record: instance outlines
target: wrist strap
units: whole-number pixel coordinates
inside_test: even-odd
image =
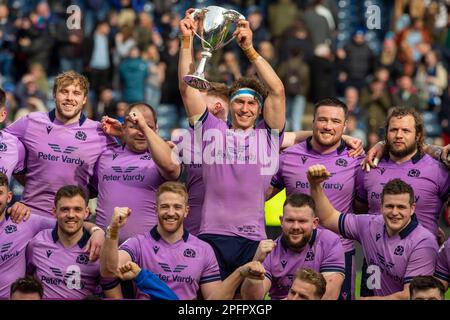
[[[260,56],[257,51],[252,47],[254,46],[250,46],[249,48],[243,50],[245,55],[246,55],[250,62],[252,62],[259,58]]]

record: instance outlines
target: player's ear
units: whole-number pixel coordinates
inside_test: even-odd
[[[10,203],[13,197],[13,195],[12,191],[8,191],[7,201],[6,201],[8,205]]]
[[[56,207],[53,207],[52,210],[53,215],[56,217],[57,213],[56,215]]]
[[[84,220],[85,220],[89,217],[90,213],[90,211],[89,207],[86,207],[85,211]]]

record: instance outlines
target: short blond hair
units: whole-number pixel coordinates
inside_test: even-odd
[[[188,193],[186,188],[184,184],[179,182],[172,181],[169,181],[165,182],[159,186],[156,193],[156,197],[157,203],[159,198],[161,194],[168,192],[170,192],[181,195],[185,198],[185,202],[187,205],[188,199]]]
[[[56,77],[55,82],[53,88],[53,95],[56,95],[56,93],[59,88],[63,88],[73,84],[74,85],[79,85],[85,96],[89,95],[88,94],[89,88],[89,82],[87,78],[83,75],[71,70],[66,72],[61,73]]]

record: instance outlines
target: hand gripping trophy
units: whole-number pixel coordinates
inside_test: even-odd
[[[198,30],[193,32],[200,39],[203,50],[201,54],[202,57],[194,74],[184,76],[183,80],[187,85],[200,90],[207,90],[211,87],[209,81],[205,79],[204,74],[205,66],[208,59],[212,56],[212,52],[225,46],[234,39],[233,30],[239,20],[245,20],[245,17],[237,11],[227,9],[217,6],[209,6],[202,9],[195,9],[191,14],[193,19],[198,21]]]

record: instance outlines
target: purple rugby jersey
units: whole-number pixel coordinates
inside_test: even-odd
[[[181,300],[195,300],[200,286],[205,283],[221,280],[219,269],[213,249],[205,242],[190,234],[185,229],[182,239],[175,243],[170,244],[163,240],[155,227],[144,235],[139,235],[129,239],[121,245],[119,249],[125,251],[130,255],[132,260],[137,263],[140,267],[151,271],[160,277],[179,298]],[[147,299],[150,297],[139,290],[137,296],[140,299]]]
[[[23,145],[18,139],[18,138],[4,131],[0,131],[0,172],[5,174],[8,178],[9,182],[10,181],[12,174],[19,172],[25,169],[26,153],[25,149]]]
[[[100,265],[99,261],[93,262],[89,261],[89,254],[84,249],[91,235],[85,230],[79,242],[70,248],[66,248],[59,240],[57,230],[57,226],[53,229],[45,230],[37,234],[30,242],[26,250],[27,262],[27,272],[32,274],[41,281],[44,288],[44,294],[43,299],[81,299],[88,295],[99,293],[101,289],[106,290],[112,289],[118,285],[119,281],[115,279],[108,279],[100,277]]]
[[[334,233],[325,229],[315,229],[309,242],[300,253],[288,249],[282,236],[276,239],[276,247],[269,254],[264,261],[263,265],[266,270],[266,276],[272,283],[269,293],[270,293],[271,299],[276,300],[284,299],[287,295],[291,286],[296,273],[299,268],[310,268],[318,272],[339,272],[345,275],[344,264],[345,266],[344,250],[339,237]]]
[[[98,122],[93,121],[82,115],[79,121],[73,124],[65,125],[57,119],[54,110],[48,113],[34,112],[18,120],[9,126],[5,130],[18,138],[25,146],[27,153],[27,165],[26,183],[22,200],[27,205],[37,214],[48,216],[53,206],[53,200],[58,189],[65,185],[79,185],[87,191],[87,186],[94,170],[94,166],[101,153],[110,145],[115,145],[114,140],[104,134]]]
[[[447,282],[450,283],[450,239],[448,239],[441,247],[439,250],[438,258],[435,271],[434,276]]]
[[[436,262],[438,249],[436,239],[429,231],[419,224],[414,214],[411,221],[398,235],[389,237],[387,233],[384,220],[382,214],[372,215],[366,214],[362,215],[348,214],[341,214],[339,218],[339,230],[342,236],[355,240],[361,243],[365,259],[368,265],[368,269],[369,279],[367,280],[369,289],[373,289],[376,296],[386,296],[403,290],[405,284],[409,283],[413,277],[421,275],[433,275]]]
[[[381,159],[377,167],[373,169],[368,173],[361,171],[361,182],[357,187],[357,200],[368,203],[369,209],[369,214],[380,213],[382,189],[386,183],[395,178],[399,178],[411,185],[414,191],[416,204],[416,210],[417,218],[420,223],[433,234],[437,236],[439,214],[449,194],[450,188],[450,172],[446,169],[444,165],[427,155],[421,156],[418,152],[411,160],[401,164],[397,164],[388,158]]]
[[[157,223],[156,208],[156,193],[157,189],[162,183],[166,181],[161,175],[149,152],[137,153],[131,151],[125,146],[109,147],[100,157],[95,167],[93,179],[93,187],[98,190],[98,196],[96,214],[96,224],[105,229],[109,225],[115,207],[121,207],[125,206],[131,208],[132,212],[127,223],[121,230],[119,241],[121,243],[127,239],[138,234],[146,233]]]
[[[353,158],[348,156],[345,142],[341,140],[339,147],[333,152],[326,154],[321,154],[313,150],[311,142],[312,137],[309,137],[306,141],[295,145],[286,149],[280,156],[280,167],[278,173],[272,178],[272,185],[281,190],[285,187],[287,195],[294,193],[299,193],[310,194],[309,182],[306,174],[309,166],[316,164],[323,164],[332,175],[323,183],[323,188],[325,193],[332,204],[336,209],[342,212],[349,212],[353,209],[352,205],[356,195],[356,180],[358,171],[360,171],[360,164],[364,156]],[[353,241],[341,238],[345,253],[354,250]]]
[[[18,278],[25,276],[26,272],[26,246],[34,236],[42,230],[49,229],[55,226],[57,220],[32,214],[27,221],[16,224],[7,216],[0,222],[0,299],[8,299],[10,294],[10,286]]]
[[[194,158],[201,159],[201,148],[198,148],[197,155],[194,155],[194,141],[193,130],[191,129],[185,131],[172,142],[183,147],[179,155],[187,174],[186,181],[186,187],[188,191],[188,199],[189,211],[188,215],[184,221],[184,227],[190,234],[197,235],[200,229],[202,209],[204,200],[205,190],[202,173],[202,163],[195,163]]]
[[[202,151],[203,159],[202,171],[205,193],[199,234],[213,234],[242,237],[252,240],[259,241],[266,238],[264,208],[266,191],[269,187],[272,175],[277,172],[279,151],[282,142],[283,134],[271,136],[270,129],[264,121],[259,122],[255,128],[244,131],[230,129],[224,121],[218,119],[206,110],[195,127],[200,126],[199,130],[203,135]]]

